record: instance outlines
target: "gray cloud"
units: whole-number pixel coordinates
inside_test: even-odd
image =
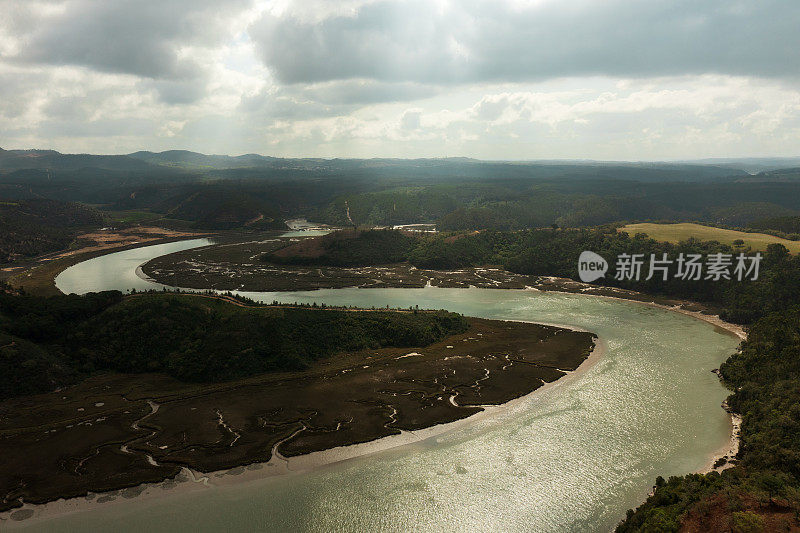
[[[261,16],[249,11],[255,0],[0,0],[0,147],[40,147],[95,152],[180,148],[221,153],[257,152],[301,156],[409,156],[464,155],[493,158],[568,157],[631,158],[795,154],[800,125],[800,2],[793,0],[475,0],[302,0],[259,3]]]
[[[78,121],[56,118],[50,119],[40,124],[37,129],[38,134],[53,137],[67,137],[71,136],[100,138],[107,137],[113,137],[121,135],[142,137],[153,135],[155,128],[153,121],[141,118],[129,117],[122,119],[105,119],[94,121]]]
[[[60,2],[64,8],[60,11],[40,10],[24,5],[15,9],[14,29],[19,42],[19,53],[9,58],[17,62],[59,65],[79,65],[103,72],[130,74],[151,79],[182,80],[196,80],[203,76],[203,68],[193,59],[181,56],[181,47],[186,46],[216,47],[227,36],[227,27],[222,23],[230,16],[250,4],[250,0],[235,0],[223,3],[213,0],[73,0]]]
[[[556,77],[598,75],[635,77],[708,73],[773,77],[800,75],[800,2],[780,0],[656,0],[652,1],[624,0],[549,2],[528,7],[488,0],[473,0],[442,5],[424,0],[386,0],[363,5],[353,14],[332,16],[319,21],[304,21],[290,14],[278,16],[267,13],[249,29],[264,63],[286,84],[357,78],[425,83],[466,83],[486,81],[533,81]]]
[[[206,92],[206,82],[207,78],[204,74],[193,79],[167,80],[149,80],[142,84],[144,89],[151,88],[155,90],[163,102],[170,105],[176,105],[192,103],[203,97]]]
[[[355,16],[335,16],[316,23],[302,21],[291,16],[281,17],[265,14],[249,31],[263,60],[283,82],[294,83],[356,78],[372,78],[391,81],[439,81],[435,71],[451,71],[454,67],[446,49],[447,28],[443,27],[443,20],[431,18],[434,7],[429,3],[416,0],[412,2],[383,2],[362,6]]]
[[[37,73],[22,75],[16,72],[4,72],[0,71],[0,117],[7,119],[15,118],[20,116],[30,109],[36,91],[47,85],[50,81],[50,76],[45,73]]]

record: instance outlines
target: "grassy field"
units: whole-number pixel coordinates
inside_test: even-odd
[[[147,211],[131,210],[114,211],[108,210],[103,212],[107,216],[108,216],[112,223],[124,223],[143,224],[150,223],[156,220],[163,218],[163,215]]]
[[[638,223],[625,226],[619,229],[628,233],[632,236],[638,233],[644,233],[656,240],[674,243],[693,237],[704,241],[713,240],[732,245],[735,240],[740,239],[744,241],[744,248],[750,247],[753,251],[764,251],[769,244],[778,243],[783,245],[792,253],[800,253],[800,241],[793,241],[765,234],[745,232],[712,227],[691,223],[661,224],[648,223]]]

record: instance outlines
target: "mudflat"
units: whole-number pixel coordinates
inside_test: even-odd
[[[443,271],[418,269],[407,263],[356,267],[272,265],[261,260],[262,256],[295,242],[296,247],[316,240],[306,238],[270,238],[243,242],[233,242],[191,249],[158,257],[141,266],[143,274],[165,285],[188,288],[223,290],[264,291],[289,291],[352,287],[375,288],[418,288],[431,284],[435,286],[456,288],[467,287],[520,289],[536,284],[538,277],[515,274],[498,268],[472,268],[453,271]]]
[[[232,237],[230,242],[171,253],[153,259],[142,266],[142,273],[157,282],[170,286],[205,290],[270,292],[275,291],[301,291],[350,287],[371,288],[420,288],[428,285],[446,288],[454,288],[531,289],[610,297],[655,304],[687,311],[713,315],[721,311],[714,306],[660,295],[652,295],[615,287],[590,284],[565,278],[517,274],[495,266],[472,267],[453,270],[419,269],[407,262],[393,264],[355,267],[277,265],[264,262],[260,259],[265,254],[286,247],[288,242],[296,241],[298,246],[308,239],[298,238],[276,238],[256,239],[243,242]]]
[[[186,384],[160,374],[102,374],[57,392],[8,400],[0,403],[0,508],[3,512],[26,502],[35,503],[128,487],[175,477],[184,466],[205,472],[267,461],[275,454],[288,457],[379,438],[461,419],[482,410],[481,405],[500,404],[524,395],[578,367],[594,349],[595,335],[551,326],[470,318],[467,331],[418,348],[390,348],[343,353],[318,362],[304,372],[268,374],[217,384]]]

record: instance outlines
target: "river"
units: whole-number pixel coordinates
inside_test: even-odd
[[[427,288],[421,289],[343,289],[288,293],[241,293],[256,300],[376,306],[442,308],[484,318],[525,320],[579,327],[597,333],[606,350],[595,364],[504,409],[416,443],[373,453],[308,471],[258,479],[179,494],[165,491],[163,497],[133,499],[50,520],[19,524],[21,530],[59,532],[112,530],[118,533],[141,531],[410,531],[608,531],[646,497],[656,477],[683,474],[703,469],[712,455],[728,442],[731,422],[720,406],[727,394],[712,371],[735,350],[739,340],[705,322],[674,312],[637,303],[573,294],[551,293],[523,290]],[[61,291],[81,293],[93,290],[161,287],[135,276],[136,267],[153,257],[208,243],[201,239],[128,250],[88,260],[64,271],[55,281]]]

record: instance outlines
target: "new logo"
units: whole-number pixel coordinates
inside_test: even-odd
[[[608,264],[604,258],[594,252],[588,251],[584,251],[579,255],[578,268],[579,276],[582,281],[587,283],[592,282],[604,276],[608,269]]]

